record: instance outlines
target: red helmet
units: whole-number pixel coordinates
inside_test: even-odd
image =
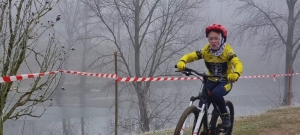
[[[207,27],[206,28],[206,37],[208,37],[208,33],[213,30],[219,31],[222,33],[222,37],[223,35],[225,42],[227,37],[227,30],[226,29],[223,25],[215,23],[213,24],[212,24]]]

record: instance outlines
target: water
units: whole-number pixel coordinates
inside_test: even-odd
[[[58,133],[62,133],[62,126],[61,119],[70,119],[71,126],[76,135],[80,135],[80,117],[86,117],[85,126],[87,134],[111,134],[106,130],[114,130],[113,123],[109,124],[109,123],[114,121],[114,106],[113,108],[114,101],[114,97],[100,98],[95,97],[90,99],[89,96],[95,95],[91,93],[87,96],[86,102],[88,107],[80,107],[80,104],[68,104],[63,107],[58,107],[55,105],[47,110],[45,114],[40,118],[26,118],[26,120],[9,121],[5,123],[5,135],[17,135],[21,134],[23,130],[32,134],[40,134],[45,131]],[[243,80],[241,79],[239,83],[235,84],[233,90],[224,98],[233,102],[236,116],[240,116],[256,114],[260,113],[271,108],[273,108],[280,104],[280,101],[276,93],[272,94],[274,92],[278,89],[276,85],[272,85],[264,86],[269,89],[273,89],[275,91],[265,91],[266,95],[264,94],[259,85],[255,85],[254,81],[264,82],[268,79],[254,80]],[[175,122],[188,104],[189,96],[198,94],[200,84],[195,86],[185,87],[184,91],[181,87],[181,96],[187,98],[182,98],[182,101],[173,113],[174,116],[179,116],[172,121]],[[130,113],[134,119],[136,112],[137,106],[131,107],[129,103],[121,103],[119,109],[119,113],[128,117],[127,108],[132,108]],[[184,81],[182,82],[155,82],[154,86],[160,86],[159,83],[169,87],[169,85],[173,85],[173,89],[176,85],[181,85],[186,84],[187,86],[197,82],[195,81]],[[169,93],[176,92],[170,88],[162,89],[155,92],[167,96]],[[299,98],[299,93],[295,92],[294,102]],[[174,123],[169,123],[166,127],[170,128],[175,126]],[[119,98],[120,101],[126,98]],[[271,83],[274,79],[269,79]],[[39,128],[43,129],[42,131],[38,130]],[[27,126],[23,126],[25,121],[26,125]],[[37,111],[42,108],[40,106]],[[21,128],[25,127],[25,129]]]
[[[53,106],[47,110],[45,114],[40,118],[26,118],[25,120],[22,118],[16,121],[12,121],[10,120],[5,123],[5,135],[21,135],[22,133],[34,135],[41,134],[41,135],[62,134],[62,119],[69,119],[70,122],[69,127],[73,131],[72,134],[77,135],[81,135],[80,118],[85,117],[85,130],[87,135],[103,135],[110,134],[114,129],[114,91],[113,87],[106,93],[96,89],[100,87],[93,87],[93,91],[77,93],[71,89],[65,89],[65,95],[69,98],[65,98],[63,107],[58,107],[54,100]],[[239,79],[238,83],[234,83],[232,91],[224,98],[233,102],[235,109],[235,116],[241,116],[257,114],[279,105],[282,99],[283,81],[283,77],[276,77],[275,82],[273,78],[265,78]],[[159,109],[165,109],[160,117],[153,121],[152,123],[158,122],[164,118],[168,118],[169,121],[164,128],[170,128],[174,127],[181,114],[188,105],[190,96],[198,94],[201,85],[199,81],[169,81],[165,82],[152,82],[151,93],[147,96],[151,96],[153,100],[151,105],[147,106],[151,109],[155,109],[156,105],[161,103],[162,99],[167,99]],[[251,50],[239,50],[237,51],[244,54],[239,57],[243,60],[244,68],[243,76],[248,75],[257,75],[283,73],[282,65],[275,61],[268,63],[256,60],[258,53],[254,50],[252,53]],[[119,122],[134,130],[139,129],[135,119],[138,115],[138,106],[126,100],[128,99],[137,101],[134,92],[129,93],[123,90],[120,95],[119,114],[120,115]],[[299,103],[300,96],[299,85],[300,76],[293,76],[293,85],[294,95],[293,102],[294,104]],[[78,95],[82,94],[85,95],[86,101],[85,105],[80,104]],[[94,81],[88,81],[88,83],[102,82],[104,79],[93,78]],[[125,123],[124,119],[131,117],[132,121]],[[282,57],[276,56],[278,60],[282,61]],[[168,104],[169,101],[178,106]],[[118,129],[120,134],[122,129]],[[42,108],[39,106],[37,111]],[[199,62],[203,66],[203,62]]]

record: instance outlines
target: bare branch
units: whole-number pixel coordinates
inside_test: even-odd
[[[131,44],[132,42],[133,47],[135,47],[134,39],[132,34],[131,33],[129,26],[129,20],[131,18],[127,17],[128,19],[125,19],[125,18],[119,7],[118,1],[117,3],[116,0],[114,0],[114,2],[116,6],[116,8],[120,15],[121,19],[121,20],[126,27],[130,38]]]
[[[1,76],[10,76],[18,74],[25,71],[43,72],[57,70],[61,67],[62,62],[59,58],[61,57],[61,49],[56,40],[53,30],[55,25],[58,20],[53,20],[49,19],[47,25],[41,22],[57,3],[55,2],[42,0],[40,1],[28,1],[23,0],[16,2],[10,1],[6,4],[1,6],[1,12],[0,39],[1,51],[0,62]],[[57,84],[56,80],[59,75],[50,75],[46,77],[39,77],[35,79],[27,80],[23,80],[15,82],[4,83],[0,83],[0,108],[2,111],[0,112],[2,119],[0,121],[2,126],[7,119],[17,119],[23,116],[39,117],[44,114],[33,114],[33,108],[37,105],[47,101],[51,99],[55,92],[54,88]],[[32,85],[25,91],[20,89],[25,88],[30,84]],[[48,43],[39,42],[43,39],[47,39]],[[0,134],[3,134],[3,127],[0,127]],[[49,34],[48,39],[45,34]]]
[[[286,4],[288,10],[284,11],[284,13],[276,13],[270,5],[263,6],[264,3],[259,3],[261,4],[256,3],[252,0],[246,0],[242,1],[244,4],[238,8],[239,13],[237,12],[238,16],[246,13],[248,14],[247,18],[242,21],[242,24],[237,23],[236,26],[236,37],[242,37],[239,39],[245,38],[245,33],[249,34],[249,36],[247,34],[248,41],[251,39],[249,43],[256,43],[252,41],[255,38],[249,38],[250,37],[255,37],[259,38],[259,45],[264,45],[265,49],[263,56],[270,56],[273,50],[278,50],[282,49],[286,55],[286,61],[285,70],[286,74],[289,71],[288,68],[293,65],[298,52],[299,52],[299,47],[298,42],[300,41],[298,29],[294,29],[298,27],[297,19],[299,21],[300,12],[296,5],[297,1],[296,0],[276,1],[280,4]],[[282,101],[283,105],[286,105],[288,100],[287,96],[288,92],[288,77],[285,77],[285,84],[284,97]],[[283,42],[284,46],[281,46]]]
[[[299,43],[295,50],[293,54],[292,59],[296,59],[296,57],[300,49],[300,45]],[[300,40],[300,37],[299,38]],[[295,44],[295,46],[296,46],[296,45]]]
[[[245,8],[247,10],[248,8],[251,12],[253,10],[252,7],[255,9],[257,9],[257,12],[255,11],[254,10],[252,15],[249,15],[252,17],[249,17],[248,21],[246,21],[241,25],[239,26],[243,26],[244,24],[244,30],[251,28],[259,29],[259,27],[269,26],[274,27],[274,28],[282,41],[284,44],[288,44],[287,43],[285,39],[282,34],[282,32],[273,21],[277,18],[282,18],[281,16],[277,17],[271,17],[271,14],[268,13],[261,8],[257,5],[251,0],[245,0],[246,4],[238,8],[239,9],[243,12],[241,12],[239,13],[245,12]],[[264,21],[263,19],[267,19],[270,23],[270,24]],[[256,20],[256,22],[252,22],[252,20]],[[261,23],[255,24],[258,22],[263,22]],[[263,15],[262,17],[260,14],[260,12]],[[253,24],[251,25],[251,23],[255,23]],[[276,15],[278,15],[277,13]],[[250,25],[248,25],[249,23]],[[263,17],[265,18],[262,18]]]
[[[205,1],[194,0],[190,1],[182,0],[173,0],[163,1],[159,0],[151,1],[144,0],[120,1],[98,1],[94,0],[93,2],[85,0],[85,1],[94,13],[103,24],[99,24],[107,30],[102,32],[101,37],[113,43],[118,51],[118,61],[122,66],[118,67],[119,74],[138,77],[146,75],[150,77],[160,74],[168,74],[168,68],[174,58],[172,58],[185,48],[190,45],[194,44],[198,40],[204,37],[197,33],[200,31],[195,32],[193,28],[192,24],[200,18],[194,14]],[[139,123],[143,132],[149,130],[149,125],[154,118],[156,114],[159,114],[167,110],[159,108],[166,103],[170,106],[174,104],[174,97],[159,98],[158,104],[154,108],[150,109],[148,104],[153,101],[152,97],[147,95],[151,94],[150,82],[132,82],[127,86],[122,88],[123,93],[127,92],[134,96],[134,100],[129,95],[129,99],[125,99],[121,101],[125,101],[129,100],[133,104],[138,104],[138,114],[137,114],[139,121],[133,123]],[[106,57],[112,53],[99,53],[99,59],[95,60],[93,65],[95,65],[97,60],[100,64],[95,67],[110,67],[105,69],[114,70],[111,67],[113,60]],[[162,119],[160,124],[164,125],[172,116]],[[119,25],[116,31],[115,25]],[[108,86],[112,86],[110,82]]]
[[[113,29],[109,26],[108,22],[104,19],[104,17],[102,13],[103,10],[99,3],[96,3],[97,2],[95,1],[94,1],[96,5],[95,6],[97,7],[93,7],[91,3],[87,2],[86,2],[93,12],[99,17],[101,21],[105,26],[113,37],[113,40],[111,40],[116,46],[118,50],[120,53],[122,59],[125,63],[128,73],[129,71],[130,76],[131,74],[128,63],[127,63],[120,47],[118,44],[116,36]],[[118,11],[121,15],[122,16],[120,17],[124,19],[121,19],[125,25],[128,31],[130,31],[129,28],[127,21],[123,18],[121,11],[118,10]],[[115,4],[117,9],[119,9],[118,3],[115,0],[114,2]]]

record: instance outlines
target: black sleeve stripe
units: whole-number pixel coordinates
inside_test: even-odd
[[[238,74],[239,78],[240,76],[241,75],[237,72],[233,72],[237,74]]]
[[[230,61],[235,57],[237,57],[237,55],[235,54],[229,56],[229,61]]]
[[[198,57],[198,59],[202,59],[202,55],[200,51],[198,51],[200,50],[196,51],[196,53]]]

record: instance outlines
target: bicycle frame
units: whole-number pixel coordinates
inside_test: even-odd
[[[193,130],[193,135],[198,135],[198,132],[201,126],[201,121],[202,123],[203,118],[205,118],[203,122],[204,126],[204,132],[207,133],[209,129],[208,126],[207,115],[208,117],[208,111],[207,98],[210,98],[210,94],[208,90],[207,91],[206,83],[208,79],[207,75],[206,77],[203,77],[202,84],[203,84],[201,88],[200,88],[201,90],[197,97],[192,96],[190,99],[189,107],[190,106],[192,106],[194,101],[197,100],[203,101],[202,102],[202,106],[200,109],[198,105],[197,108],[201,110],[198,115],[198,116],[195,127]],[[211,100],[211,103],[216,110],[217,108],[217,111],[220,115],[220,111],[215,103]],[[182,127],[180,133],[182,135],[185,128],[185,122],[184,122]],[[187,75],[195,75],[188,72],[183,72]],[[202,75],[190,69],[189,70],[194,72],[198,75],[200,76]],[[205,96],[206,99],[202,98]],[[204,116],[206,117],[203,117]]]
[[[199,100],[203,102],[201,107],[200,109],[198,105],[197,108],[201,110],[198,115],[198,116],[195,127],[193,131],[193,135],[198,135],[199,128],[200,128],[201,122],[203,119],[205,115],[206,119],[203,120],[204,131],[207,132],[208,132],[208,123],[207,119],[208,109],[209,109],[207,103],[207,99],[205,99],[202,97],[211,98],[208,95],[206,88],[205,83],[203,83],[201,90],[198,96],[196,97],[192,96],[190,99],[189,107],[190,106],[192,106],[194,102],[194,101]],[[217,109],[218,111],[218,113],[220,113],[219,110],[214,102],[212,102],[213,107]],[[180,133],[182,135],[185,128],[185,121],[182,128],[182,129]]]

